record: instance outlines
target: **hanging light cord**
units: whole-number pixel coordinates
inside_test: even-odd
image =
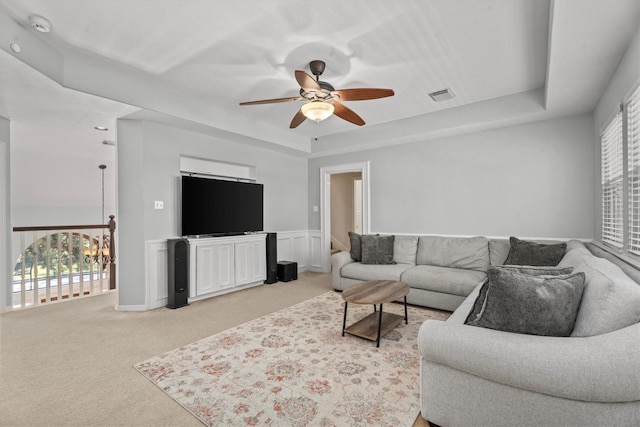
[[[102,164],[98,166],[102,173],[102,224],[105,224],[104,204],[105,194],[104,175],[104,170],[106,169],[106,165]]]

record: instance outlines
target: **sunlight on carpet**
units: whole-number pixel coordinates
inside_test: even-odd
[[[317,297],[133,365],[136,369],[206,425],[341,426],[364,426],[375,425],[412,426],[420,407],[419,356],[417,345],[418,329],[425,319],[446,320],[448,313],[409,305],[409,325],[403,323],[384,337],[378,349],[373,342],[347,335],[341,337],[343,302],[339,293],[331,291]],[[350,305],[347,326],[372,312],[372,306]],[[383,310],[403,315],[403,305],[386,303]]]

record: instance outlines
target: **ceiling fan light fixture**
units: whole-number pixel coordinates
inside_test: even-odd
[[[300,108],[305,117],[309,119],[314,121],[319,122],[326,119],[332,115],[334,111],[334,105],[330,103],[322,101],[312,101],[305,104]]]

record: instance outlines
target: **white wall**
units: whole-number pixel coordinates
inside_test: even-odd
[[[539,122],[360,152],[312,159],[309,164],[309,207],[320,204],[319,171],[321,167],[370,160],[371,192],[371,232],[401,233],[574,238],[593,238],[593,128],[591,114],[571,117]],[[309,210],[309,228],[320,228],[320,215]]]
[[[11,234],[10,185],[10,123],[8,119],[0,116],[0,226],[0,312],[4,312],[11,299],[11,280],[13,268],[11,260]]]
[[[145,305],[145,241],[164,239],[178,236],[178,190],[180,171],[180,155],[257,166],[257,182],[264,184],[264,226],[266,231],[307,230],[307,162],[305,158],[253,147],[147,121],[129,120],[118,120],[117,168],[118,172],[117,185],[118,197],[117,218],[118,246],[117,251],[119,306],[135,307]],[[153,210],[154,200],[164,200],[164,210]]]
[[[594,111],[594,131],[595,135],[593,148],[594,152],[594,204],[593,209],[595,214],[594,225],[594,235],[597,240],[601,239],[602,218],[601,205],[601,179],[600,144],[599,133],[618,110],[620,105],[640,82],[640,27],[626,51],[606,89],[600,99]]]
[[[108,219],[108,214],[115,214],[115,147],[101,144],[91,139],[87,139],[83,132],[75,133],[69,129],[62,133],[53,126],[33,121],[34,122],[12,122],[11,129],[13,143],[11,147],[12,181],[12,212],[15,226],[68,225],[97,224],[102,223],[102,175],[98,165],[105,163],[105,224]],[[77,140],[86,141],[86,146],[78,148]]]

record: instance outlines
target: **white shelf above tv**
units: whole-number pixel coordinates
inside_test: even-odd
[[[180,170],[182,174],[206,175],[206,176],[255,182],[257,179],[257,166],[246,165],[192,157],[180,156]]]

